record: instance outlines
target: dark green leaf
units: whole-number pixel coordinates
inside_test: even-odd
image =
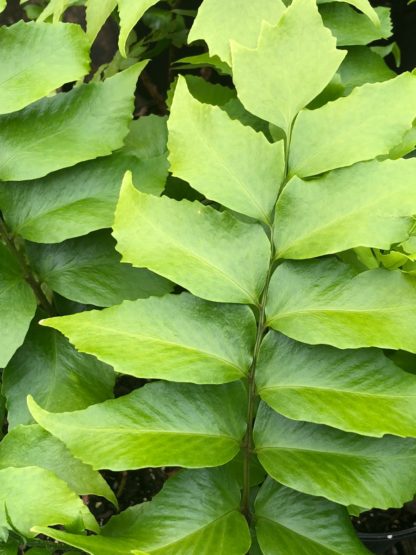
[[[0,368],[6,366],[16,350],[23,342],[31,321],[35,313],[37,304],[34,294],[31,288],[25,280],[20,265],[14,257],[0,241],[0,327],[1,331],[0,336]]]
[[[53,330],[43,328],[33,323],[24,345],[18,350],[4,371],[3,380],[3,391],[7,399],[9,426],[14,427],[19,424],[29,424],[33,421],[27,408],[26,401],[27,395],[31,395],[47,410],[58,410],[67,411],[81,409],[95,403],[101,402],[113,396],[114,373],[107,365],[100,362],[91,356],[78,353],[61,334]]]
[[[29,245],[28,252],[33,267],[42,281],[47,284],[49,288],[70,299],[85,304],[90,304],[98,306],[108,306],[119,304],[124,299],[134,299],[146,297],[153,295],[163,295],[171,291],[172,286],[168,281],[144,269],[134,268],[128,264],[120,263],[121,256],[115,251],[115,242],[107,230],[92,233],[87,236],[68,240],[62,243],[49,245],[33,244]]]

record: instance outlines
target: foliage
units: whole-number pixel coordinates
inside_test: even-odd
[[[363,555],[367,553],[352,528],[349,511],[400,506],[416,493],[416,377],[401,360],[414,364],[416,348],[415,160],[407,156],[415,148],[416,76],[408,73],[396,76],[370,41],[391,37],[389,9],[372,7],[366,0],[319,2],[315,0],[203,1],[189,34],[190,50],[178,52],[171,66],[192,72],[174,79],[165,102],[149,81],[146,57],[181,48],[192,13],[152,1],[131,3],[123,0],[75,2],[86,6],[87,31],[60,20],[74,1],[41,2],[38,20],[0,27],[0,39],[8,53],[0,62],[4,79],[0,84],[0,361],[5,412],[0,450],[0,553],[43,555],[57,551],[95,555],[243,554],[283,555]],[[99,524],[90,510],[89,496],[99,496],[117,511],[118,499],[104,478],[107,471],[124,472],[151,467],[174,467],[173,475],[152,501],[133,505]],[[90,72],[89,48],[110,15],[120,22],[119,49],[112,60]],[[138,76],[156,100],[154,114],[144,116],[135,103]],[[123,375],[142,380],[121,395],[115,386]],[[149,33],[144,38],[137,29],[145,21]]]

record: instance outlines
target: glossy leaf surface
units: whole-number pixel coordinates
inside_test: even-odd
[[[287,555],[365,555],[369,553],[360,542],[352,526],[347,510],[340,506],[321,498],[306,495],[280,485],[269,478],[262,486],[256,498],[255,507],[257,537],[264,555],[273,555],[280,553]]]
[[[266,235],[260,225],[244,223],[227,212],[221,212],[196,202],[192,203],[186,200],[178,202],[166,197],[158,198],[141,193],[132,185],[130,176],[126,175],[121,191],[119,203],[117,207],[113,234],[117,241],[117,249],[122,255],[122,261],[130,263],[138,267],[145,267],[181,285],[197,296],[218,302],[257,303],[267,270],[270,248]]]
[[[416,303],[416,279],[398,270],[392,271],[381,269],[370,270],[356,275],[350,267],[333,258],[323,260],[296,262],[285,262],[278,268],[272,277],[267,311],[269,325],[274,329],[294,339],[311,344],[328,344],[343,349],[375,346],[384,348],[408,350],[416,353],[416,320],[414,307]]]
[[[132,122],[123,148],[109,156],[87,161],[50,174],[42,179],[0,184],[0,207],[11,230],[28,240],[43,243],[55,243],[70,238],[80,236],[99,229],[111,227],[123,176],[127,170],[131,170],[139,189],[145,192],[159,195],[163,190],[168,172],[166,144],[167,139],[166,118],[148,115]]]
[[[155,382],[138,389],[128,395],[93,406],[81,411],[66,413],[49,413],[41,408],[30,398],[29,405],[32,414],[43,427],[66,444],[74,455],[95,468],[108,468],[114,470],[136,469],[152,466],[172,466],[199,467],[216,466],[226,463],[236,455],[245,429],[245,389],[240,382],[219,386],[200,386]],[[170,403],[165,402],[169,397]]]
[[[92,530],[97,530],[98,526],[95,520],[82,501],[74,492],[70,490],[66,483],[49,470],[33,467],[0,469],[0,527],[10,528],[8,521],[12,523],[14,527],[27,537],[31,537],[35,535],[31,530],[33,526],[40,525],[46,526],[60,524],[70,527],[85,528]]]
[[[341,350],[325,346],[312,346],[298,343],[271,330],[262,343],[256,375],[256,381],[260,397],[274,409],[292,419],[325,424],[341,429],[366,435],[380,437],[387,433],[408,437],[416,437],[416,376],[403,371],[377,349]]]
[[[79,350],[92,354],[110,364],[119,372],[143,378],[156,378],[197,383],[222,383],[239,379],[246,375],[251,361],[255,338],[255,322],[252,312],[246,307],[235,305],[220,305],[201,300],[188,294],[180,294],[129,302],[101,311],[90,311],[64,317],[48,319],[42,323],[60,330]]]
[[[412,492],[416,490],[416,479],[413,469],[416,456],[416,440],[386,436],[381,439],[371,438],[344,432],[325,426],[290,420],[278,414],[262,403],[257,417],[254,434],[255,438],[256,451],[260,461],[271,477],[283,484],[299,491],[313,495],[323,496],[335,502],[345,505],[357,505],[361,507],[376,507],[386,509],[390,507],[400,507],[412,497]]]

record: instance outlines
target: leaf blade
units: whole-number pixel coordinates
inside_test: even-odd
[[[124,470],[156,466],[184,466],[194,468],[225,464],[235,456],[239,449],[239,444],[244,433],[245,391],[240,382],[218,386],[198,386],[160,382],[154,382],[143,387],[126,396],[71,413],[49,413],[43,410],[29,397],[28,404],[33,416],[46,429],[66,444],[73,454],[96,469],[101,468]],[[167,395],[176,401],[167,407],[165,400]],[[218,406],[226,407],[227,413],[218,411]]]
[[[260,30],[262,21],[266,21],[272,24],[277,23],[283,12],[285,7],[282,1],[262,0],[254,5],[248,0],[230,0],[225,4],[219,0],[205,0],[200,7],[188,37],[188,43],[202,39],[207,43],[211,56],[217,56],[229,65],[231,64],[230,39],[251,47],[255,47]],[[244,10],[244,19],[236,18],[235,14],[240,10]]]
[[[145,267],[187,288],[192,293],[205,299],[221,302],[250,303],[257,304],[267,270],[270,246],[266,235],[260,225],[243,223],[227,212],[220,212],[196,202],[183,201],[178,202],[166,197],[157,198],[139,192],[132,184],[131,177],[127,174],[123,182],[119,203],[117,207],[113,234],[117,241],[117,250],[123,254],[122,260],[139,267]]]
[[[315,2],[311,0],[295,0],[286,10],[276,26],[263,24],[257,49],[248,49],[235,43],[231,44],[233,63],[233,75],[239,98],[250,112],[278,126],[288,133],[296,114],[318,95],[327,85],[346,54],[336,50],[335,41],[328,29],[324,27]],[[303,67],[314,67],[314,73],[309,75],[305,83],[303,71]],[[270,66],[270,60],[273,60],[273,71]],[[303,32],[308,27],[308,33]]]
[[[2,389],[7,401],[9,430],[20,424],[31,424],[33,420],[27,408],[26,401],[27,395],[31,394],[48,410],[75,410],[85,408],[92,404],[112,398],[115,376],[111,368],[89,356],[78,352],[58,333],[53,330],[45,329],[33,323],[23,345],[16,353],[4,371]]]
[[[132,122],[123,148],[108,156],[83,162],[74,166],[51,173],[45,177],[34,180],[0,184],[0,208],[9,228],[15,233],[28,240],[39,243],[56,243],[101,229],[111,227],[118,198],[122,179],[126,171],[130,170],[143,192],[159,195],[164,188],[168,172],[168,167],[166,146],[167,138],[166,118],[157,116],[146,116]]]
[[[370,270],[357,275],[346,265],[334,259],[325,259],[312,261],[294,262],[286,262],[280,265],[272,278],[267,312],[268,322],[271,327],[296,340],[311,344],[328,344],[342,349],[347,348],[376,347],[416,351],[416,336],[414,332],[412,307],[416,301],[416,280],[400,271],[390,271],[382,269]]]
[[[0,178],[4,181],[19,181],[41,177],[53,171],[87,160],[109,154],[123,145],[123,139],[127,135],[133,107],[133,95],[138,75],[147,62],[140,62],[101,83],[90,83],[74,89],[68,93],[61,93],[52,98],[44,98],[18,112],[0,116]],[[91,110],[92,103],[96,109]]]
[[[0,367],[5,367],[17,349],[23,342],[31,321],[35,314],[37,303],[33,292],[29,284],[25,281],[20,267],[16,259],[9,252],[4,245],[0,242],[0,319],[2,331],[0,341]]]
[[[7,51],[7,56],[3,56],[0,63],[0,73],[2,77],[0,85],[0,114],[5,114],[19,110],[31,103],[47,95],[65,83],[78,80],[89,72],[89,45],[82,30],[78,25],[58,23],[54,25],[20,21],[11,26],[2,26],[0,30],[0,40],[3,51]]]
[[[395,146],[400,143],[405,132],[411,128],[416,111],[416,75],[405,73],[395,78],[381,83],[367,84],[354,89],[348,97],[338,99],[316,110],[305,110],[300,113],[294,125],[289,162],[291,175],[306,177],[319,174],[332,169],[351,165],[357,162],[368,160],[388,153]],[[394,98],[395,109],[386,114],[384,107],[389,98]],[[366,118],[357,115],[366,113]]]
[[[279,552],[289,555],[343,555],[347,553],[362,555],[369,553],[360,542],[352,526],[348,513],[345,508],[318,497],[308,496],[285,487],[268,478],[260,489],[255,502],[256,528],[258,540],[264,555],[273,555]]]
[[[415,413],[416,380],[414,376],[403,371],[377,349],[341,350],[324,346],[312,346],[298,343],[271,330],[262,343],[256,375],[256,382],[260,397],[271,407],[288,418],[328,425],[343,430],[369,436],[380,437],[386,434],[392,434],[404,437],[416,437]]]
[[[101,311],[91,311],[69,316],[44,320],[43,324],[57,329],[66,335],[78,350],[90,353],[112,365],[118,372],[144,378],[212,384],[233,381],[247,375],[255,338],[255,324],[252,312],[246,307],[235,305],[221,306],[184,294],[129,302]],[[177,324],[172,328],[173,320]]]
[[[412,159],[393,161],[373,161],[360,163],[350,167],[333,171],[318,179],[306,182],[294,177],[284,190],[276,206],[275,227],[274,237],[277,251],[276,257],[299,259],[310,258],[342,251],[357,247],[370,247],[389,250],[392,244],[401,242],[407,238],[413,221],[411,217],[416,211],[416,202],[412,193],[416,174],[416,161]]]
[[[287,486],[307,494],[321,496],[345,506],[352,505],[381,508],[400,507],[411,497],[416,488],[416,480],[411,470],[416,454],[416,440],[386,436],[380,439],[366,437],[344,432],[325,426],[290,420],[276,413],[263,403],[257,417],[254,434],[256,450],[260,461],[272,478]]]
[[[108,230],[101,230],[82,237],[68,240],[61,243],[49,245],[34,244],[28,245],[28,253],[31,264],[42,282],[46,284],[52,290],[67,298],[83,304],[89,304],[97,306],[109,306],[121,303],[125,299],[145,298],[152,295],[158,296],[171,292],[172,286],[169,282],[145,269],[139,269],[120,262],[120,255],[114,250],[115,242]]]
[[[114,545],[122,541],[134,542],[135,548],[139,547],[152,555],[168,555],[179,552],[184,555],[190,555],[196,552],[201,555],[209,555],[214,552],[219,555],[244,555],[250,547],[250,537],[247,525],[239,510],[240,494],[238,485],[232,477],[227,475],[225,469],[205,469],[196,471],[184,471],[169,479],[160,493],[149,503],[133,506],[111,520],[103,529],[100,537],[103,544]],[[84,549],[93,555],[105,555],[94,546],[94,536],[81,538],[77,536],[54,530],[41,529],[43,532],[55,538]]]
[[[43,430],[40,426],[34,424],[29,426],[19,426],[8,433],[0,443],[0,470],[8,467],[21,468],[32,466],[43,468],[52,472],[63,481],[78,495],[85,495],[90,494],[104,497],[117,506],[117,501],[111,489],[99,473],[92,470],[89,466],[74,458],[64,444]]]
[[[201,103],[195,100],[188,90],[185,80],[181,77],[176,87],[168,125],[169,135],[170,164],[173,175],[189,182],[193,187],[206,196],[232,209],[270,224],[270,216],[277,198],[278,190],[284,176],[284,150],[282,141],[272,144],[262,135],[229,118],[220,108]],[[227,179],[227,187],[223,186],[224,179]]]
[[[118,43],[119,49],[123,57],[127,58],[126,47],[127,40],[130,33],[136,24],[150,7],[156,4],[158,0],[140,0],[133,3],[128,0],[117,0],[120,20],[120,30]]]
[[[46,526],[60,524],[72,526],[77,523],[90,529],[96,531],[98,526],[95,520],[84,504],[68,486],[51,471],[41,468],[31,466],[24,468],[9,468],[0,470],[0,525],[6,529],[10,528],[8,518],[19,531],[27,537],[31,537],[35,535],[31,530],[33,526],[40,525]],[[7,505],[7,515],[5,507]]]

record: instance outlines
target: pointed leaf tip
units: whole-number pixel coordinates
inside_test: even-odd
[[[248,110],[259,117],[273,123],[288,133],[292,123],[298,112],[313,100],[329,83],[347,53],[336,49],[336,41],[329,29],[325,27],[314,0],[294,0],[292,4],[286,9],[276,26],[267,22],[263,23],[257,47],[252,49],[234,43],[232,47],[233,75],[239,98]],[[304,67],[313,67],[314,71],[305,79]]]

